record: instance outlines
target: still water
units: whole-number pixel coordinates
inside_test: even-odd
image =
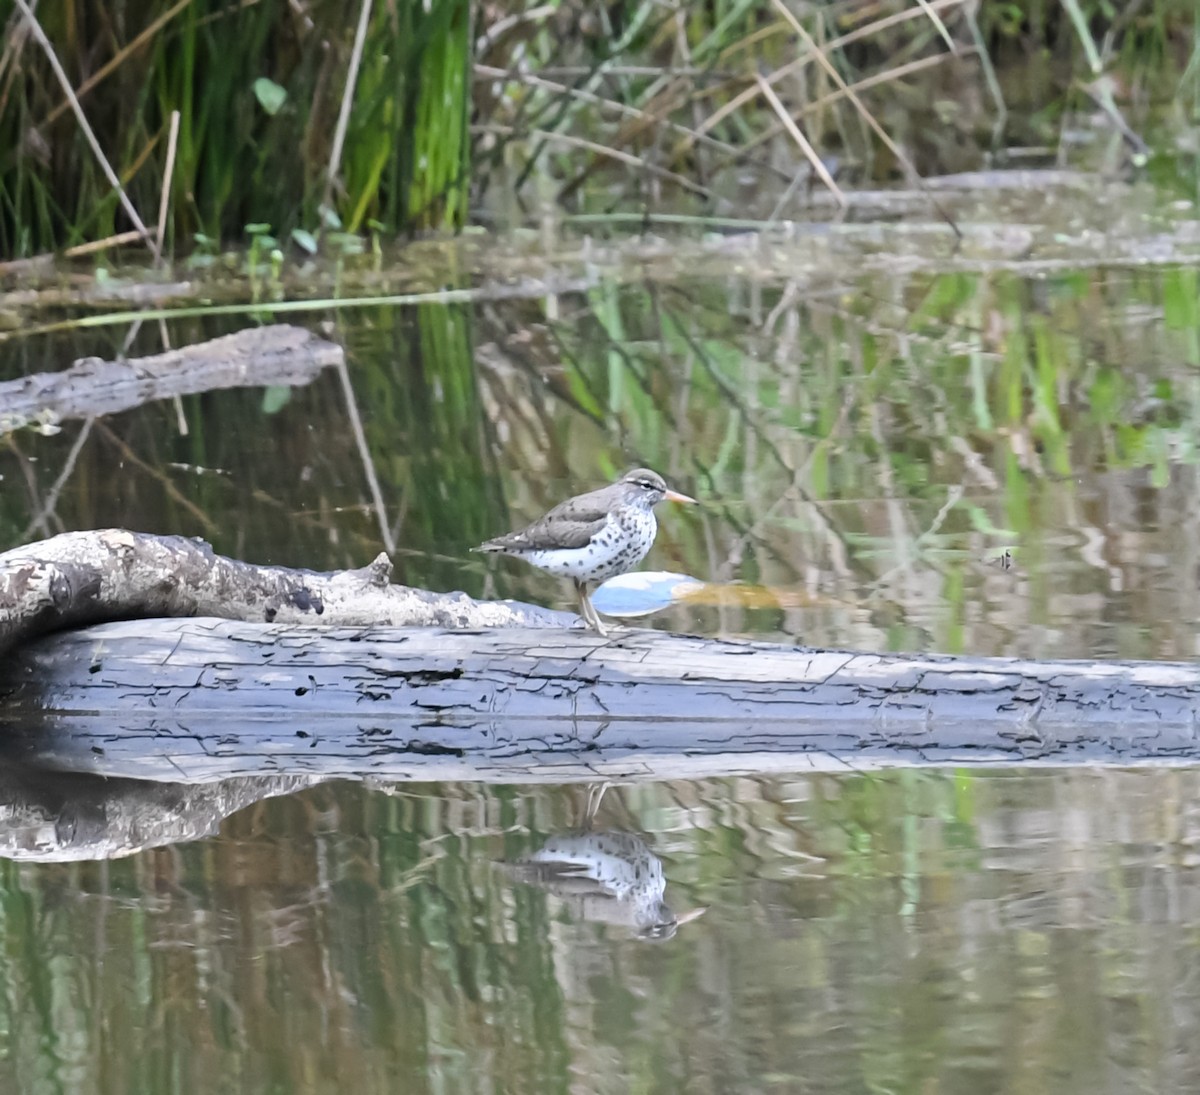
[[[338,783],[185,788],[8,772],[0,821],[0,1089],[23,1091],[1120,1092],[1200,1090],[1199,768],[843,772],[610,787],[589,816],[589,788]],[[106,419],[8,433],[0,450],[0,548],[68,529],[112,526],[199,536],[237,558],[321,569],[363,565],[391,543],[398,582],[570,607],[570,590],[511,560],[483,560],[468,548],[637,463],[652,466],[703,506],[660,510],[661,535],[646,565],[708,582],[703,592],[639,625],[834,647],[1042,657],[1192,659],[1198,647],[1200,286],[1194,265],[1157,259],[1093,262],[1110,210],[1142,210],[1156,238],[1195,239],[1190,205],[1159,203],[1133,187],[1058,225],[1027,195],[1020,262],[960,254],[925,263],[902,251],[867,265],[833,248],[818,269],[803,263],[818,241],[764,243],[757,267],[729,261],[730,243],[709,243],[711,262],[645,264],[579,288],[452,304],[319,310],[298,320],[346,345],[348,363],[296,388],[244,387],[158,402]],[[164,329],[148,324],[29,335],[0,343],[0,380],[60,368],[79,356],[157,353]],[[173,319],[164,326],[173,346],[202,340],[255,320]],[[607,880],[563,879],[536,862],[567,850]]]
[[[1200,910],[1200,783],[1194,770],[1069,771],[1053,773],[891,772],[609,788],[593,821],[593,835],[636,834],[661,862],[664,900],[681,924],[654,939],[638,929],[631,901],[553,891],[505,869],[577,827],[585,809],[585,788],[321,785],[231,815],[214,836],[109,861],[50,864],[22,861],[14,828],[4,825],[8,861],[0,865],[0,1046],[8,1091],[648,1091],[765,1092],[1194,1091],[1199,1083],[1200,963],[1195,924]],[[114,819],[123,809],[120,791],[106,805]]]

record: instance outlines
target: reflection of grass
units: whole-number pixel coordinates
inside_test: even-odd
[[[359,365],[355,376],[367,421],[367,438],[397,508],[398,543],[401,548],[430,554],[423,558],[400,554],[398,579],[439,588],[461,588],[466,550],[490,535],[489,516],[494,513],[483,446],[484,421],[474,382],[470,313],[463,309],[423,305],[412,313],[380,310],[370,328],[359,330],[353,338]]]
[[[564,408],[557,428],[562,452],[575,452],[569,482],[548,488],[518,516],[524,519],[571,488],[604,480],[612,467],[636,454],[688,488],[700,482],[710,500],[700,519],[664,514],[656,564],[709,579],[740,577],[786,591],[776,607],[903,604],[934,582],[947,625],[936,644],[957,649],[970,642],[968,604],[1015,581],[994,560],[1010,548],[1020,574],[1043,565],[1046,529],[1083,521],[1084,499],[1106,483],[1136,483],[1126,473],[1141,471],[1160,493],[1198,460],[1193,428],[1200,413],[1200,394],[1176,365],[1195,336],[1184,301],[1192,271],[1170,268],[1159,274],[1073,274],[1031,282],[1009,275],[952,274],[911,279],[902,296],[885,286],[895,305],[881,305],[874,280],[864,279],[857,303],[810,301],[791,289],[755,291],[741,302],[725,283],[632,286],[572,302],[568,320],[550,325],[566,375],[554,389],[588,393],[588,406],[604,415],[608,442],[583,453],[569,443],[581,412]],[[527,467],[534,482],[544,441],[514,417],[502,462]],[[1168,328],[1148,343],[1140,311],[1163,297],[1170,301]],[[546,398],[521,373],[509,373],[509,405]],[[818,591],[804,585],[811,566],[828,575]],[[928,641],[902,628],[894,640],[908,645]],[[1113,322],[1116,292],[1128,322]],[[1162,520],[1171,524],[1170,501],[1161,493]]]
[[[1162,1069],[1162,1009],[1150,1005],[1186,988],[1190,908],[1146,897],[1184,889],[1193,873],[1195,770],[803,773],[628,786],[609,791],[602,818],[644,834],[663,859],[671,905],[708,904],[708,914],[659,947],[634,944],[615,927],[570,924],[543,892],[509,882],[492,861],[515,858],[577,822],[582,788],[423,784],[368,789],[344,781],[261,803],[226,820],[216,836],[105,863],[33,864],[0,860],[0,1013],[8,1042],[0,1072],[18,1090],[224,1091],[235,1074],[255,1089],[377,1091],[396,1075],[437,1077],[443,1090],[474,1090],[483,1071],[500,1091],[573,1091],[586,1068],[589,1090],[802,1090],[819,1077],[827,1091],[965,1089],[983,1074],[1015,1087],[1023,1075],[1091,1077],[1088,1060],[1109,1064],[1116,1035],[1148,1048],[1120,1073],[1150,1091]],[[1099,1005],[1132,1000],[1113,1020]]]
[[[682,571],[709,582],[741,580],[780,591],[770,602],[670,610],[665,626],[792,634],[858,645],[1026,652],[1075,599],[1140,588],[1178,592],[1171,605],[1147,596],[1120,641],[1143,655],[1151,618],[1181,619],[1200,605],[1176,575],[1191,572],[1195,551],[1184,500],[1197,463],[1200,391],[1192,380],[1197,341],[1196,276],[1190,267],[1086,269],[1040,278],[999,271],[842,274],[833,290],[770,267],[740,276],[731,261],[714,279],[667,273],[605,289],[482,302],[472,309],[428,301],[413,309],[361,308],[336,314],[390,525],[398,529],[400,577],[418,584],[483,592],[486,572],[500,580],[500,592],[551,603],[566,601],[565,590],[518,563],[484,567],[466,549],[635,463],[647,463],[706,504],[695,511],[664,508],[650,568]],[[179,438],[170,406],[160,405],[108,424],[127,450],[93,430],[58,508],[67,527],[112,524],[215,536],[219,549],[249,558],[315,566],[362,565],[381,545],[338,385],[321,380],[267,415],[260,392],[229,393],[185,400],[190,436]],[[0,522],[15,538],[56,478],[77,434],[70,425],[58,439],[21,435],[3,456]],[[41,361],[119,350],[93,330],[4,345],[11,372],[36,371]],[[176,345],[219,332],[217,328],[177,319],[170,330]],[[130,355],[156,350],[157,331],[147,324]],[[126,462],[114,489],[112,458]]]

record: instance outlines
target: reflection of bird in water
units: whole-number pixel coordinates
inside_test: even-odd
[[[678,916],[663,900],[665,884],[661,861],[639,836],[629,832],[603,831],[560,834],[549,838],[539,850],[505,867],[514,877],[540,887],[562,899],[578,919],[629,927],[638,938],[662,941],[673,937],[679,925],[704,913],[703,907]]]
[[[614,484],[564,501],[527,527],[487,541],[474,550],[487,553],[501,553],[520,558],[552,574],[572,578],[584,618],[589,627],[602,635],[607,633],[588,595],[588,583],[604,580],[632,569],[646,556],[658,532],[653,508],[664,500],[692,503],[696,500],[669,489],[660,475],[648,469],[639,468],[629,471]]]
[[[663,900],[666,883],[661,862],[641,837],[631,832],[612,830],[591,831],[591,825],[608,784],[590,790],[583,830],[550,836],[538,850],[512,864],[501,864],[512,877],[537,886],[562,899],[577,919],[627,927],[640,939],[659,941],[673,937],[680,925],[701,916],[706,910],[702,907],[677,915]]]

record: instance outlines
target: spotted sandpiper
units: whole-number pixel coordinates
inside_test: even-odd
[[[538,850],[511,864],[500,864],[511,877],[538,886],[562,900],[576,920],[620,926],[630,930],[636,937],[648,941],[662,941],[674,937],[680,925],[695,919],[707,911],[705,906],[677,914],[664,900],[666,881],[661,860],[637,833],[615,830],[564,832],[550,836]]]
[[[581,829],[551,835],[538,850],[515,861],[497,863],[514,878],[538,886],[562,899],[577,920],[625,926],[640,939],[657,941],[673,938],[678,928],[708,911],[703,906],[678,915],[664,902],[665,884],[662,861],[636,832],[593,827],[609,782],[589,785],[585,813]]]
[[[565,500],[527,527],[487,541],[474,550],[487,553],[501,553],[520,558],[549,573],[572,578],[586,624],[603,636],[607,633],[588,595],[588,583],[604,580],[632,569],[644,558],[654,541],[658,529],[653,509],[662,500],[694,504],[696,500],[668,488],[660,475],[650,469],[634,468],[611,485]]]

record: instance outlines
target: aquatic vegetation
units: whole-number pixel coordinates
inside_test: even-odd
[[[264,223],[300,254],[319,246],[330,213],[351,233],[459,228],[471,217],[502,223],[539,219],[548,204],[573,212],[794,217],[827,191],[840,203],[853,187],[1005,163],[1076,162],[1112,169],[1152,159],[1141,127],[1200,101],[1194,6],[1183,0],[1129,6],[1117,14],[1100,0],[975,5],[956,0],[816,4],[797,14],[782,0],[753,0],[676,6],[631,2],[478,8],[473,25],[468,0],[414,0],[346,6],[327,2],[227,4],[219,0],[131,0],[116,14],[84,0],[63,0],[36,12],[43,45],[25,19],[26,0],[0,5],[7,33],[0,59],[0,257],[137,240],[129,210],[176,256],[191,250],[194,232],[227,243],[249,224]],[[85,118],[125,195],[117,194],[80,121]]]

